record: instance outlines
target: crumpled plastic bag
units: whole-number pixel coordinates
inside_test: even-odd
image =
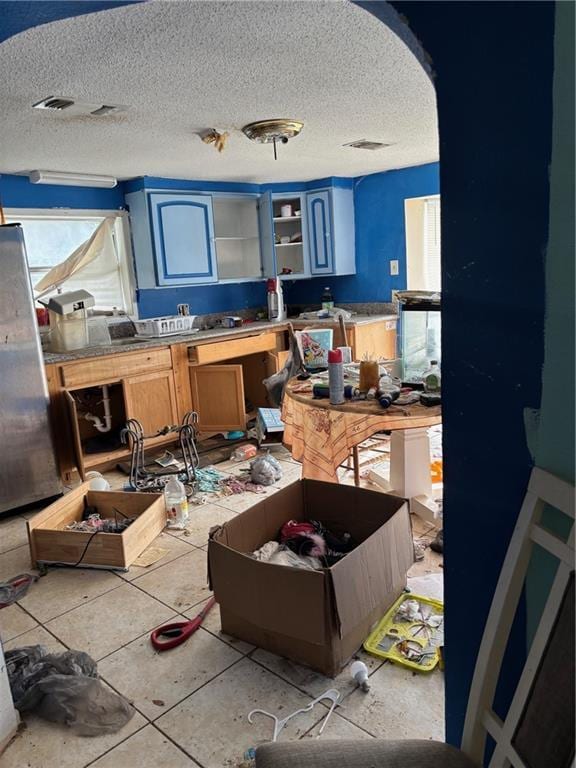
[[[273,484],[282,477],[282,470],[279,462],[269,454],[256,458],[250,465],[250,474],[252,482],[259,485],[268,486]]]
[[[86,653],[72,650],[61,653],[49,653],[44,646],[36,645],[6,651],[5,658],[14,704],[20,712],[30,711],[49,721],[67,724],[80,736],[95,736],[118,731],[131,719],[135,711],[127,701],[102,683],[98,676],[96,662]]]

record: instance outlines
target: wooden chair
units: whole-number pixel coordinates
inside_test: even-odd
[[[536,467],[532,472],[527,491],[500,575],[479,651],[470,692],[461,750],[439,742],[371,740],[359,741],[305,741],[270,744],[259,747],[256,753],[256,768],[447,768],[571,768],[574,764],[574,486]],[[558,568],[511,704],[504,719],[499,718],[493,707],[495,693],[512,624],[523,589],[532,551],[536,543],[558,561]],[[544,526],[542,516],[546,506],[554,507],[569,518],[569,532],[566,542]],[[486,749],[488,736],[493,740],[490,751]]]

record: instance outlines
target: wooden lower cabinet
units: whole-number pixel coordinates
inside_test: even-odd
[[[175,425],[179,423],[178,411],[173,374],[172,370],[167,370],[123,379],[126,417],[137,419],[142,425],[145,434],[150,435],[168,425]],[[150,440],[149,445],[165,440],[164,435]]]
[[[241,364],[213,364],[215,365],[190,366],[190,379],[194,409],[198,412],[199,420],[198,424],[200,432],[224,432],[238,430],[245,431],[246,425],[243,374],[243,368]]]

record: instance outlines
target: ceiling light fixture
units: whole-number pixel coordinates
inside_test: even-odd
[[[303,122],[289,119],[269,119],[247,124],[242,129],[243,133],[251,140],[260,143],[272,143],[274,147],[274,158],[277,159],[277,141],[286,144],[289,139],[293,138],[299,134],[304,126]]]
[[[114,188],[117,184],[117,179],[113,177],[101,175],[47,171],[34,170],[29,173],[29,179],[31,183],[38,184],[45,184],[64,185],[108,188]]]

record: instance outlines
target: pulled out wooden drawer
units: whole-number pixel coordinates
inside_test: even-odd
[[[189,347],[189,362],[199,364],[205,364],[237,358],[261,352],[276,350],[277,344],[277,333],[264,333],[260,335],[234,339],[227,341],[221,341],[197,346]]]
[[[71,388],[90,384],[105,383],[124,378],[137,374],[142,374],[171,367],[172,361],[169,347],[165,347],[136,353],[111,355],[106,357],[85,359],[77,362],[62,365],[62,385]]]

